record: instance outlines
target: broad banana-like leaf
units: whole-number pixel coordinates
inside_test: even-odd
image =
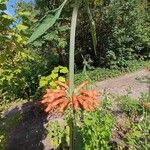
[[[27,43],[30,43],[34,41],[42,35],[51,27],[52,27],[59,18],[63,8],[68,0],[64,0],[64,2],[60,5],[58,9],[53,10],[55,11],[51,11],[44,17],[42,19],[40,22],[41,22],[34,31],[30,38],[29,39]],[[56,15],[52,15],[51,12],[54,12],[55,14]]]
[[[96,55],[97,41],[96,30],[95,21],[94,21],[89,7],[89,3],[88,0],[85,0],[85,3],[88,15],[90,23],[91,32],[92,36],[92,40],[94,48],[94,51]]]

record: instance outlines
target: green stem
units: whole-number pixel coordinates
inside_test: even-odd
[[[74,63],[75,46],[75,34],[76,32],[77,18],[79,6],[79,0],[75,0],[75,3],[72,15],[71,28],[70,39],[70,43],[69,58],[69,72],[70,88],[70,94],[71,96],[74,89],[74,65],[75,61]]]
[[[69,58],[69,77],[70,85],[69,92],[71,100],[72,100],[72,96],[74,88],[74,66],[75,60],[74,62],[75,52],[75,37],[77,22],[77,18],[79,6],[79,2],[80,2],[79,0],[75,0],[75,4],[73,10],[71,24],[70,40]],[[75,150],[75,130],[74,132],[75,128],[75,115],[73,110],[72,108],[72,112],[73,118],[70,118],[70,150]]]

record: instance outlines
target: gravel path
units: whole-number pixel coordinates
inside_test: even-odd
[[[106,91],[115,95],[121,96],[122,95],[126,95],[129,91],[131,96],[131,97],[135,98],[139,98],[141,94],[141,93],[145,93],[149,91],[148,84],[143,83],[138,80],[138,78],[141,78],[146,76],[150,76],[150,72],[146,70],[143,70],[128,74],[127,74],[123,76],[116,78],[106,80],[99,82],[96,83],[96,88],[101,91],[107,90]]]

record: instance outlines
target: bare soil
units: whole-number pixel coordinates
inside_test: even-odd
[[[100,91],[106,91],[115,95],[120,96],[125,95],[130,93],[130,96],[137,99],[138,98],[141,96],[141,93],[145,93],[149,91],[149,85],[145,83],[141,83],[139,79],[144,77],[150,75],[150,72],[146,70],[142,70],[133,73],[127,74],[123,76],[116,78],[106,80],[99,82],[96,83],[96,88]]]

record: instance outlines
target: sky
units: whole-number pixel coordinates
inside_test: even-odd
[[[14,10],[13,6],[15,6],[15,4],[16,4],[18,0],[8,0],[6,13],[10,15],[14,15]],[[33,0],[31,0],[23,0],[28,3],[29,2]]]

